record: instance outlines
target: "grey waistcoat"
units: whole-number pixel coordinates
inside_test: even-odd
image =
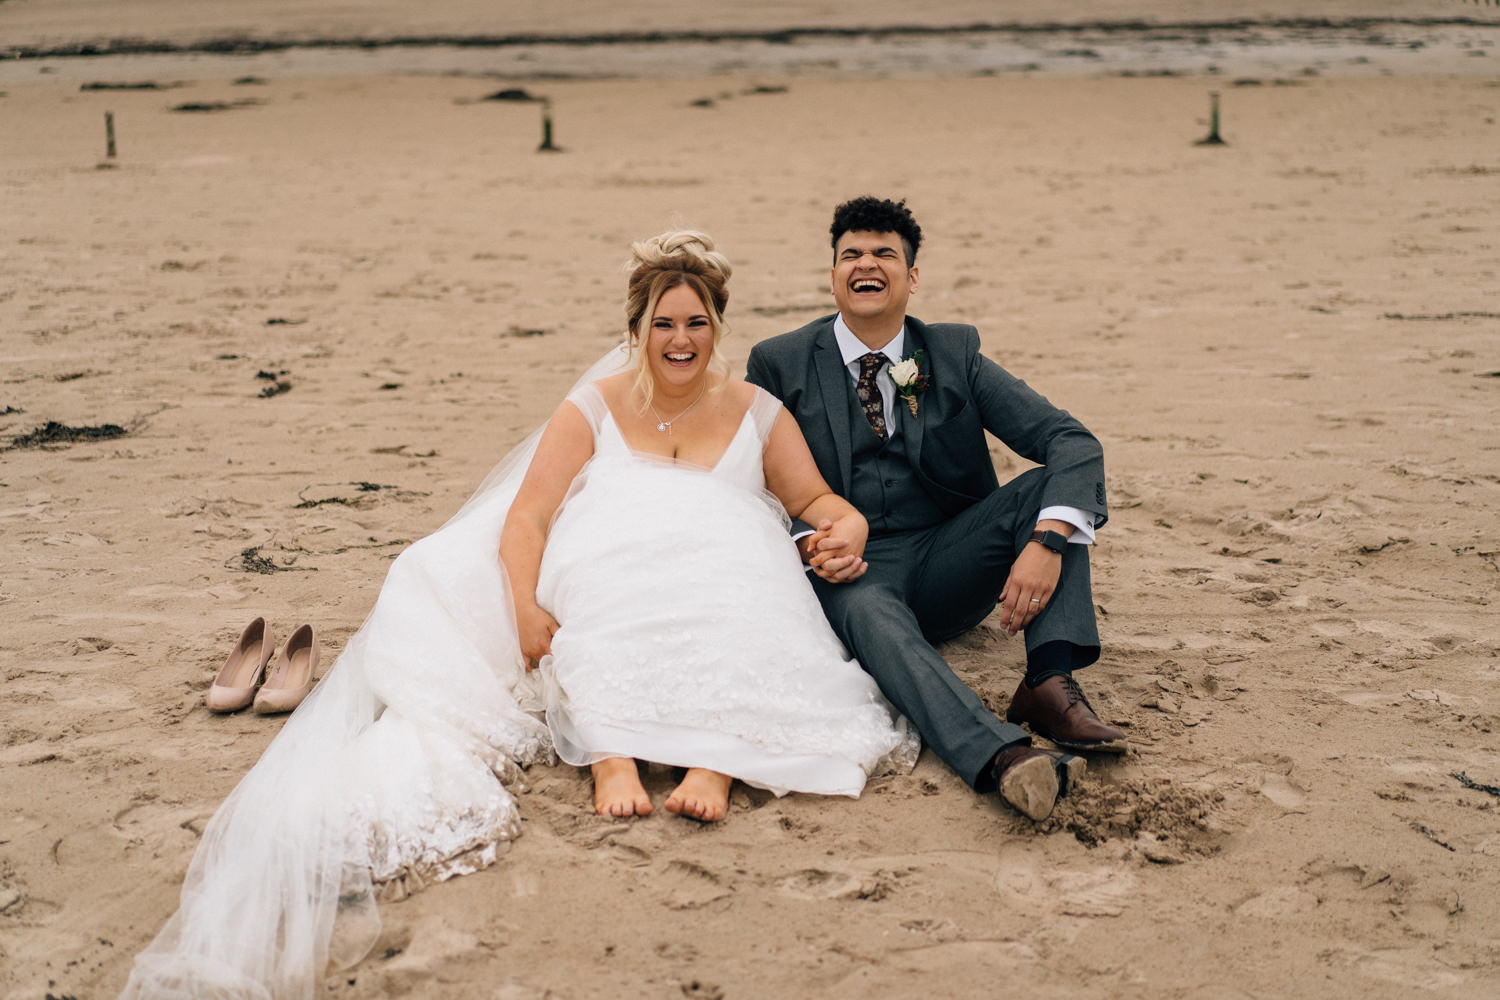
[[[874,432],[859,404],[852,380],[847,383],[847,405],[852,433],[852,476],[850,501],[867,518],[871,534],[923,529],[937,524],[944,520],[941,511],[917,480],[908,461],[905,435],[897,435],[882,442]]]

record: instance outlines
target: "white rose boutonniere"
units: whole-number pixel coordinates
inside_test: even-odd
[[[917,393],[925,391],[930,383],[930,377],[922,371],[921,365],[925,351],[919,350],[889,367],[888,372],[899,394],[905,401],[912,416],[917,416],[918,411]]]

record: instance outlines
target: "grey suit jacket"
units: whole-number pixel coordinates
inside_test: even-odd
[[[925,323],[907,316],[906,354],[924,349],[923,372],[929,376],[929,387],[918,394],[918,415],[913,418],[902,400],[894,407],[915,476],[947,516],[952,516],[999,488],[985,432],[992,434],[1017,454],[1046,468],[1042,507],[1062,504],[1093,513],[1101,526],[1107,517],[1102,448],[1082,424],[980,353],[978,332],[971,325]],[[818,467],[831,488],[847,496],[851,486],[851,425],[847,403],[851,382],[833,334],[833,313],[794,331],[763,341],[751,349],[746,379],[779,397],[798,422]]]

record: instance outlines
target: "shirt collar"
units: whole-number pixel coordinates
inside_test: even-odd
[[[870,348],[861,342],[844,320],[841,314],[837,314],[834,321],[834,334],[843,362],[847,366],[870,352]],[[904,325],[890,342],[878,352],[885,354],[892,364],[899,362],[902,358],[906,330]]]

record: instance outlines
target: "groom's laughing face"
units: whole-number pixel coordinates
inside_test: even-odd
[[[850,231],[841,236],[836,247],[831,280],[833,295],[840,311],[852,327],[859,321],[904,320],[908,298],[918,285],[918,268],[907,266],[904,246],[899,235],[893,232]]]

